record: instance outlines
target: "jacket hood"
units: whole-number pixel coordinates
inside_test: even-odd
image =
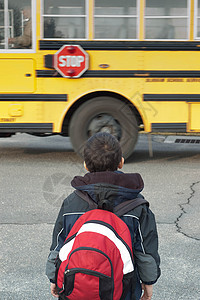
[[[144,187],[144,183],[140,174],[136,173],[124,173],[117,171],[114,172],[110,171],[101,172],[89,173],[83,176],[75,176],[71,183],[72,187],[76,189],[87,193],[96,203],[100,200],[107,199],[114,202],[114,205],[117,205],[122,202],[126,200],[130,200],[136,198],[141,191],[142,191]]]

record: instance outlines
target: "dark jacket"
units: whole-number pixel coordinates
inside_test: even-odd
[[[158,239],[155,219],[154,215],[147,205],[144,204],[137,207],[133,210],[127,213],[121,217],[129,227],[133,243],[133,252],[136,264],[136,278],[133,283],[134,287],[130,292],[126,299],[139,299],[141,295],[141,289],[140,280],[146,284],[151,284],[155,283],[160,275],[160,267],[159,269],[160,259],[158,253]],[[132,174],[127,174],[120,172],[115,172],[105,171],[107,172],[88,173],[84,176],[76,176],[71,183],[74,188],[87,193],[96,203],[100,200],[105,199],[112,201],[115,206],[124,201],[133,199],[137,197],[142,197],[140,194],[143,189],[144,185],[143,181],[140,175],[136,173]],[[88,203],[74,192],[64,200],[54,227],[52,243],[47,263],[46,273],[51,282],[55,282],[55,267],[54,263],[58,253],[63,244],[66,237],[77,219],[85,212],[90,209]]]

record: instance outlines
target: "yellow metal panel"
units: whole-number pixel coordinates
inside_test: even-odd
[[[34,92],[35,88],[35,74],[34,61],[31,59],[0,59],[0,71],[1,69],[0,78],[0,93],[16,93],[14,92],[23,93],[27,93]]]
[[[184,70],[188,71],[195,70],[200,70],[200,66],[199,51],[135,51],[97,51],[88,50],[86,51],[89,55],[89,70],[103,70],[99,65],[105,64],[110,65],[104,70],[162,70],[160,71],[167,70]],[[44,69],[44,55],[50,54],[54,54],[55,51],[43,52],[40,56],[38,53],[36,58],[37,64],[37,69]]]
[[[145,82],[144,90],[144,94],[187,94],[200,94],[200,79],[198,78],[150,78],[145,80],[148,80],[148,82]],[[170,110],[170,106],[169,104],[169,108]]]
[[[200,129],[200,103],[193,103],[191,104],[190,105],[190,121],[189,130],[192,131],[198,131],[199,133]]]
[[[144,89],[144,93],[147,94],[200,94],[200,89],[199,85],[200,81],[198,78],[152,78],[147,78],[143,80],[145,80]]]
[[[43,107],[44,103],[35,101],[33,102],[25,101],[27,102],[15,101],[17,102],[12,101],[12,102],[9,101],[3,102],[4,101],[0,102],[1,107],[0,114],[0,122],[5,122],[5,123],[9,122],[24,123],[33,123],[38,122],[42,123],[45,122],[44,118],[44,114]]]
[[[146,116],[148,120],[152,123],[187,123],[188,119],[188,104],[184,102],[156,102],[152,101],[143,104],[144,106]]]
[[[189,38],[190,40],[194,40],[194,0],[191,0],[190,5],[190,34]]]
[[[86,51],[89,55],[89,70],[103,70],[99,65],[104,64],[110,65],[104,70],[170,70],[190,70],[200,70],[200,66],[199,51],[141,51],[137,50],[133,51],[107,51],[103,50],[97,51],[88,50]],[[37,69],[44,69],[44,56],[48,54],[55,54],[55,51],[51,51],[40,53],[42,54],[37,54],[36,60],[37,64]],[[200,47],[200,41],[199,44]]]
[[[100,66],[101,64],[105,64],[110,65],[105,69],[108,70],[135,70],[140,69],[141,55],[141,51],[130,51],[125,52],[121,51],[86,51],[89,55],[89,69],[92,70],[103,70]]]
[[[139,40],[143,40],[144,38],[144,14],[145,0],[140,0],[139,3]]]
[[[145,69],[150,70],[199,70],[200,68],[199,52],[197,51],[182,51],[176,52],[178,51],[148,51],[144,53],[144,63]],[[132,60],[131,63],[132,65]]]
[[[89,34],[88,39],[91,40],[94,38],[94,16],[93,18],[94,12],[94,0],[89,0],[88,5],[89,3],[88,12],[88,18]]]

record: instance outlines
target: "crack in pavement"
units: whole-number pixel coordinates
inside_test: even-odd
[[[195,192],[194,186],[200,183],[200,181],[195,182],[190,185],[191,192],[189,198],[188,196],[187,202],[179,204],[180,210],[181,208],[181,212],[180,214],[177,218],[175,222],[174,222],[177,228],[177,232],[178,232],[189,238],[199,241],[200,239],[200,238],[196,238],[187,234],[184,232],[183,231],[181,226],[179,226],[179,222],[181,218],[182,218],[184,214],[187,214],[187,212],[184,207],[184,206],[189,205],[190,205],[191,201],[191,200],[194,196],[196,191]]]

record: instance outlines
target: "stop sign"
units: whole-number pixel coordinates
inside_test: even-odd
[[[88,68],[88,54],[83,50],[81,46],[77,45],[63,45],[57,52],[54,56],[54,67],[63,77],[72,78],[77,78],[81,76]]]

